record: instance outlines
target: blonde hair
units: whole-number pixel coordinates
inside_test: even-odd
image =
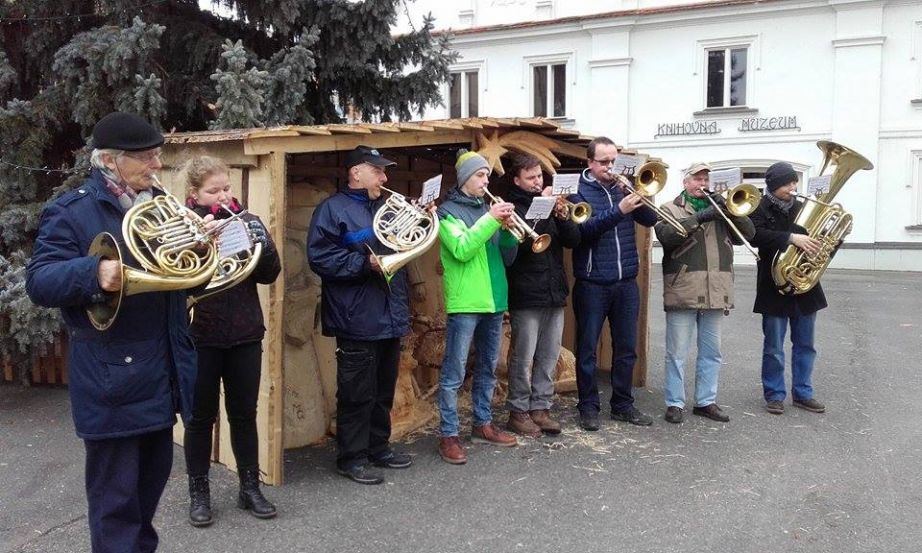
[[[187,193],[187,198],[192,196],[192,193],[198,191],[206,179],[212,175],[221,173],[226,174],[230,173],[229,167],[221,160],[212,156],[202,155],[197,155],[187,160],[180,168],[178,177],[180,182],[184,182]]]

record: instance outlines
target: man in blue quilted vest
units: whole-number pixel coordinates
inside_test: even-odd
[[[610,402],[612,419],[642,426],[652,425],[652,418],[635,408],[632,392],[632,373],[637,355],[635,351],[640,300],[636,279],[639,261],[635,238],[635,222],[651,228],[657,221],[656,213],[644,204],[637,194],[625,192],[617,181],[608,171],[618,153],[617,146],[607,137],[598,137],[590,142],[587,149],[587,168],[581,175],[578,193],[569,199],[574,202],[586,201],[592,206],[592,216],[580,226],[581,242],[573,253],[573,268],[576,281],[573,292],[573,307],[576,320],[576,366],[580,422],[582,428],[591,432],[599,429],[600,398],[596,379],[597,363],[596,351],[605,319],[609,321],[613,348],[611,375],[612,396]]]

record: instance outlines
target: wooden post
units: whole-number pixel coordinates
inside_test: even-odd
[[[649,315],[651,279],[651,262],[652,232],[650,228],[635,224],[636,236],[636,242],[639,258],[639,269],[637,279],[640,297],[640,305],[637,326],[637,339],[636,346],[637,356],[633,373],[633,386],[638,387],[646,386],[649,354]]]

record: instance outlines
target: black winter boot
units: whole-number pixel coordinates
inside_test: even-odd
[[[238,508],[250,511],[252,515],[258,518],[266,519],[275,517],[277,513],[275,506],[264,497],[260,489],[259,472],[258,468],[238,468],[240,483],[240,489],[237,502]]]
[[[208,475],[198,476],[193,476],[189,475],[189,485],[190,505],[189,518],[190,524],[195,527],[205,527],[211,525],[213,521],[210,500],[210,492],[209,479]]]

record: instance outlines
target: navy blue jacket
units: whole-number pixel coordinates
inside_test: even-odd
[[[370,200],[365,190],[343,189],[323,201],[316,209],[312,217],[307,239],[307,254],[310,267],[321,278],[322,286],[321,318],[323,334],[347,339],[368,341],[402,337],[410,332],[407,282],[404,268],[397,272],[388,285],[384,277],[371,269],[369,261],[369,246],[379,255],[395,253],[376,239],[372,227],[373,216],[383,202]]]
[[[635,236],[635,222],[650,228],[657,222],[656,212],[644,205],[627,214],[622,214],[618,206],[624,195],[617,185],[608,186],[595,180],[587,169],[583,171],[579,183],[578,193],[568,198],[575,203],[582,201],[589,203],[592,209],[592,216],[580,226],[581,242],[573,251],[574,278],[600,284],[611,284],[618,281],[636,278],[639,262]]]
[[[196,353],[189,335],[185,291],[143,293],[124,297],[116,320],[107,331],[101,332],[92,328],[84,308],[93,302],[103,302],[105,295],[98,284],[97,269],[101,258],[87,255],[89,245],[98,233],[108,231],[122,244],[121,224],[124,215],[115,198],[106,188],[101,173],[96,169],[79,188],[66,193],[44,208],[32,257],[27,268],[27,291],[34,304],[60,308],[69,331],[69,390],[77,436],[90,440],[129,436],[170,428],[175,422],[175,413],[180,409],[185,421],[190,417],[197,362]],[[139,266],[122,245],[123,262],[130,266]]]

